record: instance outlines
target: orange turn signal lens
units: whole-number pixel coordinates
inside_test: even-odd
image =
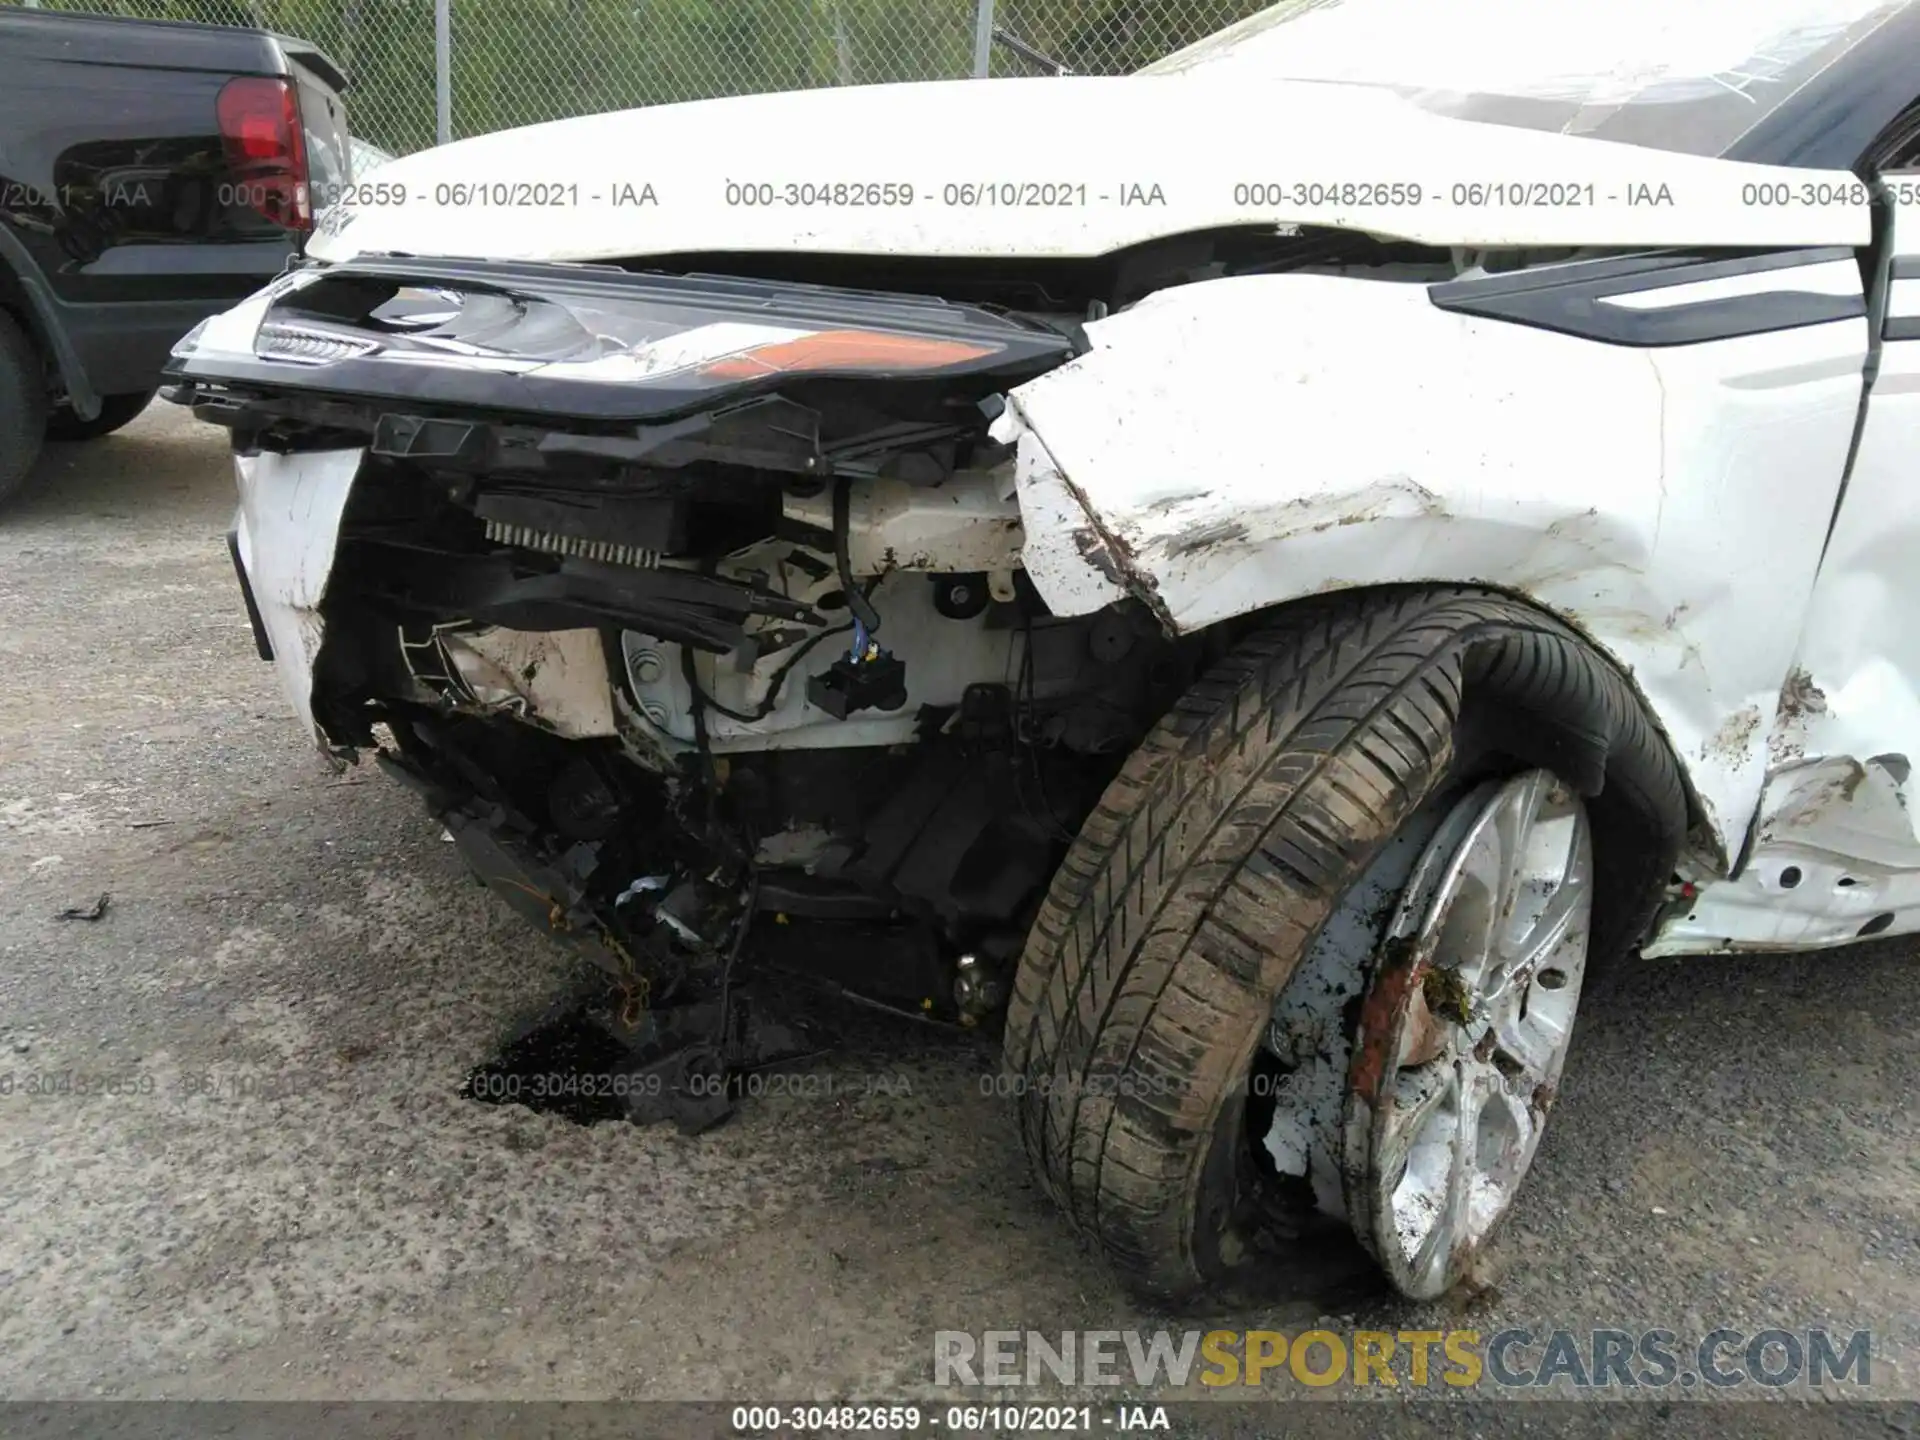
[[[832,330],[772,343],[718,359],[701,367],[701,373],[720,379],[745,380],[769,375],[829,371],[892,373],[937,370],[995,354],[1002,346],[857,330]]]

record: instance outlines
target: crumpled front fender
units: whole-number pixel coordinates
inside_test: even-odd
[[[1862,331],[1840,324],[1653,352],[1458,314],[1434,306],[1423,284],[1286,274],[1219,280],[1170,289],[1089,328],[1090,353],[1015,390],[1005,430],[1016,434],[1027,573],[1055,613],[1084,614],[1131,594],[1181,634],[1317,592],[1393,583],[1477,583],[1524,595],[1581,629],[1627,671],[1669,737],[1727,854],[1737,853],[1766,771],[1765,724],[1789,664],[1858,402]]]

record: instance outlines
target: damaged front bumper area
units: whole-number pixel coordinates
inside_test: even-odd
[[[292,273],[192,334],[175,350],[169,397],[231,431],[241,498],[235,544],[260,625],[291,702],[326,750],[345,758],[374,747],[384,765],[423,793],[480,875],[515,907],[647,998],[724,986],[754,916],[815,920],[882,939],[902,991],[966,1019],[989,1010],[1063,846],[1125,753],[1189,679],[1193,656],[1132,607],[1056,619],[1025,580],[1012,450],[991,435],[1007,390],[1073,357],[1073,324],[891,294],[590,266],[372,259]],[[858,949],[836,939],[822,964]]]

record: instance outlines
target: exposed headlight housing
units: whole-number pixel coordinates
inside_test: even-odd
[[[300,389],[612,420],[641,420],[699,408],[721,393],[843,377],[977,381],[982,393],[1000,390],[1052,367],[1073,352],[1068,337],[1030,322],[938,299],[721,277],[631,273],[610,266],[397,259],[364,259],[285,276],[178,348],[168,372],[178,378],[242,385],[285,383],[289,365],[299,366]]]

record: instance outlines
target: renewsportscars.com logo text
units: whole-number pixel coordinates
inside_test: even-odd
[[[1251,1387],[1291,1382],[1310,1387],[1452,1387],[1616,1389],[1823,1385],[1871,1386],[1872,1332],[1813,1328],[1744,1331],[1721,1327],[1691,1341],[1668,1329],[1554,1329],[1347,1331],[1128,1330],[935,1332],[934,1383],[941,1386],[1093,1385]]]

